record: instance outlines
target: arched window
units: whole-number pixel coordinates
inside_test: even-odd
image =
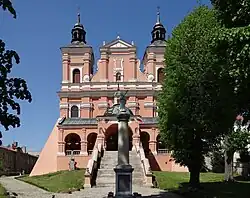
[[[156,39],[158,40],[160,37],[160,32],[157,31],[156,34]]]
[[[73,72],[73,83],[80,83],[80,70],[78,69],[74,69]]]
[[[69,154],[71,152],[68,151],[78,150],[79,152],[81,149],[81,139],[79,135],[75,133],[72,133],[68,134],[65,138],[65,152],[67,152],[67,150]]]
[[[74,39],[77,39],[77,34],[78,36],[77,32],[74,32],[73,36],[74,34]]]
[[[116,81],[121,81],[121,74],[122,73],[118,72],[116,74]]]
[[[78,107],[74,105],[74,106],[71,107],[71,115],[72,119],[74,117],[79,117],[79,111]]]
[[[162,84],[164,80],[164,69],[163,68],[159,68],[157,72],[158,83],[161,83]]]

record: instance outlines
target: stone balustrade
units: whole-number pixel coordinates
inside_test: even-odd
[[[135,147],[137,152],[140,157],[140,158],[143,168],[144,177],[145,185],[148,186],[152,187],[153,186],[152,181],[152,179],[153,175],[150,167],[149,160],[145,157],[145,153],[143,147],[139,145],[136,145]]]
[[[101,157],[102,156],[103,148],[102,144],[98,143],[100,144],[95,145],[91,155],[91,159],[89,159],[86,169],[85,173],[85,177],[84,188],[92,187],[95,179],[94,176],[94,175],[98,168],[98,161]]]
[[[65,153],[66,156],[70,156],[71,155],[75,156],[76,155],[80,155],[80,152],[82,151],[78,150],[66,150]]]

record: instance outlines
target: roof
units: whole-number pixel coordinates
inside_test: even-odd
[[[166,41],[161,40],[157,40],[155,41],[148,46],[152,47],[150,46],[157,47],[166,47]]]
[[[62,119],[59,123],[60,126],[74,126],[91,125],[97,125],[98,123],[98,117],[96,118],[67,118]],[[141,120],[141,124],[158,124],[157,117],[141,117],[140,120]],[[112,117],[106,116],[107,120],[116,120],[114,116]],[[136,116],[131,116],[131,120],[132,119],[134,120]],[[102,118],[105,118],[103,115]]]

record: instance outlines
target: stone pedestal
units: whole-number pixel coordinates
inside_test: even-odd
[[[115,169],[114,167],[114,170],[116,174],[116,186],[115,197],[118,198],[128,198],[133,197],[132,194],[132,175],[133,169],[131,165],[117,165]]]

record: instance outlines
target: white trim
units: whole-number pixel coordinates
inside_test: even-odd
[[[146,108],[150,108],[155,106],[154,103],[155,102],[144,102],[144,107]]]
[[[72,84],[73,82],[73,70],[75,69],[79,69],[80,73],[80,83],[82,83],[82,76],[83,78],[82,74],[82,70],[83,66],[70,66],[70,80],[69,80]]]
[[[108,102],[100,102],[99,104],[98,102],[98,106],[97,104],[98,108],[102,109],[100,108],[107,108],[108,106]]]
[[[68,109],[69,107],[68,103],[62,103],[58,106],[60,106],[60,109]]]
[[[87,109],[85,108],[89,109],[92,108],[93,104],[91,103],[81,103],[80,106],[80,108]]]
[[[138,107],[138,103],[136,102],[128,102],[128,106],[129,108]]]
[[[68,89],[70,87],[68,86],[62,86],[61,89]]]
[[[80,86],[78,85],[71,85],[70,88],[73,89],[80,89]]]

